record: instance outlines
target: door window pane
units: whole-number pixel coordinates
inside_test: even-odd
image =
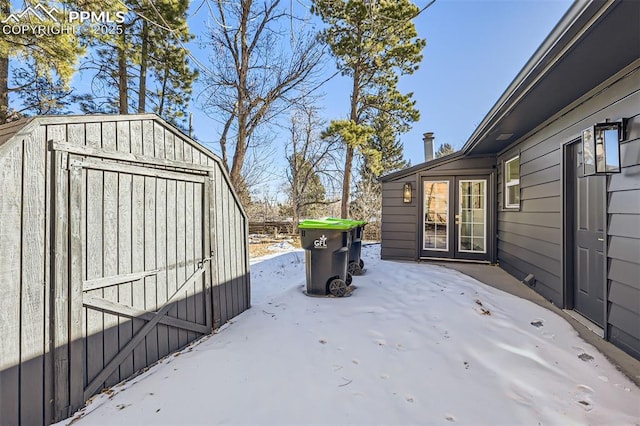
[[[460,220],[458,227],[458,231],[459,251],[485,253],[486,249],[486,180],[470,180],[459,182]]]
[[[424,197],[424,202],[423,211],[425,212],[424,217],[423,248],[427,250],[448,251],[448,239],[449,231],[448,224],[449,202],[449,181],[425,181],[423,185]]]

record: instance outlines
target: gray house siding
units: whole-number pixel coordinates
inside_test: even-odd
[[[532,272],[536,277],[535,290],[559,306],[564,306],[562,282],[562,222],[563,218],[562,175],[562,150],[564,144],[578,139],[581,131],[594,123],[612,119],[633,117],[629,124],[630,138],[621,148],[623,171],[608,178],[608,201],[609,315],[610,339],[638,358],[640,351],[640,252],[640,175],[638,138],[640,94],[640,60],[636,62],[583,97],[542,125],[529,136],[520,141],[498,156],[499,171],[498,256],[500,266],[519,279]],[[520,153],[520,174],[521,200],[520,209],[504,209],[503,178],[503,162]]]
[[[68,416],[94,392],[122,380],[248,309],[250,298],[246,216],[217,157],[153,115],[40,117],[0,126],[0,342],[0,424],[48,424]],[[153,321],[153,311],[162,310],[166,301],[166,313],[149,333],[140,337],[135,334]],[[103,314],[91,304],[91,297],[102,300]],[[110,281],[119,276],[119,284],[97,285],[97,281]],[[94,167],[74,165],[73,161],[92,163]],[[208,258],[210,252],[212,260],[199,266],[196,261]],[[119,353],[129,345],[133,348],[128,355]]]
[[[446,178],[449,182],[462,180],[458,176],[487,176],[470,159],[485,155],[493,160],[495,169],[489,180],[496,199],[488,206],[496,228],[490,234],[496,253],[492,260],[520,280],[533,273],[535,280],[529,281],[536,291],[558,306],[572,310],[602,329],[605,338],[640,360],[640,199],[640,39],[638,35],[640,2],[632,0],[594,1],[575,2],[487,114],[460,151],[444,161],[439,159],[382,177],[383,186],[403,180],[413,180],[418,188],[424,178]],[[621,173],[593,177],[583,176],[580,159],[582,131],[595,124],[628,119],[627,136],[620,146],[622,167]],[[519,155],[519,200],[506,207],[504,169],[506,162]],[[422,251],[422,255],[461,260],[487,260],[442,248]],[[415,218],[420,222],[421,196],[418,192]],[[416,251],[420,247],[421,231],[419,222],[416,227]],[[382,200],[386,205],[395,206],[395,202]]]
[[[382,182],[382,236],[381,259],[399,259],[412,260],[417,259],[418,217],[417,204],[417,188],[415,175],[410,175],[398,181],[388,182]],[[403,203],[403,185],[408,182],[412,184],[412,198],[411,203]]]
[[[621,146],[622,172],[611,176],[608,185],[608,248],[607,252],[609,268],[608,273],[608,335],[610,340],[627,352],[640,359],[640,111],[636,102],[636,115],[630,119],[628,126],[628,141]]]

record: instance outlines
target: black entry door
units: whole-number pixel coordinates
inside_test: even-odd
[[[576,143],[572,145],[573,170],[572,183],[574,205],[573,214],[573,257],[574,261],[573,272],[574,281],[573,286],[573,301],[574,309],[598,325],[603,327],[604,321],[605,266],[604,249],[605,184],[606,176],[584,176],[582,168],[582,155],[580,143]]]

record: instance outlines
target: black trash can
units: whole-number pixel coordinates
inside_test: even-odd
[[[352,226],[345,223],[326,220],[305,220],[298,225],[301,238],[301,245],[305,250],[306,286],[307,294],[325,296],[330,294],[337,297],[343,297],[347,292],[347,286],[351,284],[352,277],[347,271]]]
[[[351,233],[351,243],[349,249],[348,269],[348,273],[353,276],[358,275],[362,275],[364,271],[364,262],[361,258],[362,239],[363,235],[364,227],[367,223],[366,221],[361,221],[349,219],[328,218],[329,221],[341,222],[346,224],[352,226]]]

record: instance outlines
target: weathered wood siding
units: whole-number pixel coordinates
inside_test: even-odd
[[[419,257],[417,250],[418,229],[417,224],[419,219],[418,200],[418,189],[416,183],[415,175],[411,175],[401,180],[382,183],[382,216],[381,259],[402,259],[413,260]],[[406,182],[412,183],[412,198],[411,203],[403,203],[403,187]]]
[[[40,117],[0,128],[0,342],[0,424],[46,424],[64,418],[81,405],[89,393],[114,384],[177,349],[250,307],[246,217],[231,187],[219,159],[153,115],[128,116]],[[126,277],[154,269],[163,272],[131,278],[115,285],[100,286],[114,277]],[[137,332],[151,323],[151,333],[134,339]],[[196,278],[187,280],[203,258],[205,262]],[[65,145],[58,151],[51,150],[50,141]],[[153,311],[166,309],[161,318],[154,318]],[[185,279],[188,285],[176,292]],[[75,161],[82,163],[81,168],[71,165]],[[74,153],[75,146],[85,153]]]
[[[250,307],[250,278],[248,273],[249,265],[247,240],[248,232],[248,219],[242,212],[239,204],[232,193],[228,179],[219,166],[214,171],[213,175],[212,218],[212,227],[217,231],[212,242],[216,267],[214,274],[214,327],[219,326]]]
[[[498,198],[499,202],[498,225],[498,256],[501,267],[520,279],[532,272],[536,277],[536,291],[559,306],[563,306],[561,259],[562,255],[562,144],[578,139],[584,129],[597,122],[624,117],[634,117],[631,126],[632,140],[624,144],[622,149],[623,173],[608,178],[609,206],[608,226],[609,288],[609,313],[610,339],[629,351],[640,352],[640,285],[637,278],[640,271],[640,237],[638,233],[640,174],[638,140],[638,119],[640,100],[640,69],[637,63],[594,90],[554,120],[546,124],[533,134],[520,141],[498,157]],[[521,206],[519,210],[504,209],[503,162],[520,153]]]
[[[0,380],[0,424],[41,424],[50,414],[49,407],[44,402],[51,398],[51,358],[42,356],[48,352],[49,330],[45,324],[49,315],[48,270],[48,258],[49,242],[46,236],[48,219],[46,205],[48,194],[46,174],[46,145],[37,143],[43,136],[43,129],[39,128],[23,135],[17,135],[18,140],[14,142],[9,141],[0,147]],[[23,401],[36,401],[33,407]]]

